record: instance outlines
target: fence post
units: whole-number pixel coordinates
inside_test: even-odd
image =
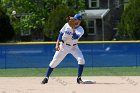
[[[6,49],[7,51],[6,46],[5,44],[4,46],[4,50],[5,62],[5,69],[7,69],[7,65],[6,67],[7,63],[7,58],[6,60],[7,56]]]

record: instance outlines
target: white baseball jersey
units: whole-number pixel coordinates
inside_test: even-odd
[[[49,65],[51,68],[55,68],[65,57],[66,55],[70,53],[77,59],[79,65],[80,64],[85,64],[85,61],[82,53],[77,44],[77,43],[80,38],[84,33],[84,29],[80,26],[79,25],[76,29],[75,27],[75,33],[79,35],[79,38],[78,39],[74,39],[73,37],[73,33],[72,29],[67,22],[62,28],[60,31],[62,34],[63,32],[62,39],[64,42],[62,43],[61,41],[60,46],[60,50],[55,52],[54,56],[52,60]]]
[[[77,44],[77,43],[79,39],[84,33],[84,29],[80,26],[75,29],[75,33],[79,35],[80,37],[78,39],[74,39],[72,38],[73,34],[72,28],[70,27],[68,23],[66,23],[62,28],[60,31],[62,33],[63,33],[62,39],[65,43],[72,44]]]

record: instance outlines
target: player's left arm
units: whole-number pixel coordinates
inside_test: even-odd
[[[72,38],[75,39],[77,39],[81,37],[84,33],[84,32],[83,28],[82,28],[78,29],[78,31],[74,30],[73,29],[73,34]]]
[[[74,31],[72,38],[74,39],[78,39],[80,36],[80,34],[76,34]]]

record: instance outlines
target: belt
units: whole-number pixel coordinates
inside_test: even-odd
[[[78,44],[73,44],[73,45],[66,43],[67,46],[74,46]],[[62,41],[61,39],[62,43],[64,43],[63,39]]]
[[[66,43],[67,46],[74,46],[78,44],[75,44],[71,45]]]
[[[61,40],[62,43],[65,43],[63,42],[65,41]]]

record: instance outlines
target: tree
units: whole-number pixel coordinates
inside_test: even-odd
[[[139,17],[140,13],[140,0],[130,0],[129,4],[126,8],[122,16],[121,21],[118,27],[119,28],[118,32],[120,37],[131,39],[137,40],[140,39],[140,15]]]
[[[77,12],[75,10],[70,8],[66,6],[57,6],[56,9],[53,10],[49,15],[48,20],[46,24],[46,27],[45,34],[48,40],[56,41],[55,40],[57,39],[57,34],[58,36],[59,31],[62,27],[66,21],[66,17],[71,16]]]
[[[50,27],[46,25],[50,25],[49,22],[51,23],[50,20],[53,12],[55,13],[56,10],[57,10],[63,14],[64,13],[62,12],[67,13],[68,16],[70,13],[66,12],[71,10],[74,11],[78,11],[84,8],[84,1],[86,0],[2,0],[2,5],[5,10],[7,10],[7,14],[10,16],[12,24],[16,32],[16,33],[17,36],[21,35],[21,31],[23,35],[24,34],[32,34],[38,31],[38,33],[43,33],[46,37],[50,33],[51,33],[52,37],[56,37],[56,31],[52,30],[48,30],[50,29]],[[65,14],[61,20],[62,21],[57,21],[57,23],[59,22],[64,24],[65,23],[65,19],[66,15]],[[60,10],[57,9],[59,6],[65,6],[64,8],[64,9],[61,9],[59,8]],[[54,14],[56,17],[56,15],[61,17],[63,15],[59,14]],[[55,26],[53,28],[56,28],[58,31],[58,25]],[[16,11],[16,14],[12,14],[12,11]],[[66,7],[68,10],[65,10],[65,8]],[[43,30],[44,32],[44,33],[42,32]],[[49,32],[50,31],[51,31],[53,32]],[[60,26],[62,26],[61,24]],[[39,29],[41,30],[38,30]],[[53,39],[54,41],[54,38]]]
[[[0,42],[6,42],[12,40],[14,36],[15,35],[14,30],[11,24],[10,23],[10,19],[8,15],[7,16],[5,12],[1,7],[0,5]]]
[[[19,36],[20,38],[21,35],[34,34],[36,30],[37,29],[39,28],[43,30],[43,29],[45,22],[46,18],[46,14],[45,14],[46,12],[44,8],[43,3],[44,3],[43,0],[3,0],[2,3],[3,9],[4,7],[6,11],[7,9],[7,14],[10,16],[11,22],[15,30],[16,34],[16,36]],[[12,14],[12,10],[13,11],[17,12],[14,14]],[[39,30],[38,29],[38,33],[42,33],[43,32],[39,32],[40,31],[42,30]]]
[[[84,1],[86,0],[47,0],[51,3],[47,3],[50,4],[46,6],[50,6],[49,5],[51,6],[50,10],[51,10],[48,16],[47,22],[46,25],[46,29],[44,31],[47,42],[48,40],[55,41],[56,41],[59,31],[66,22],[66,17],[71,16],[72,16],[79,11],[84,9],[85,4]],[[53,1],[53,3],[51,2],[49,1]],[[84,36],[86,36],[85,34]]]

